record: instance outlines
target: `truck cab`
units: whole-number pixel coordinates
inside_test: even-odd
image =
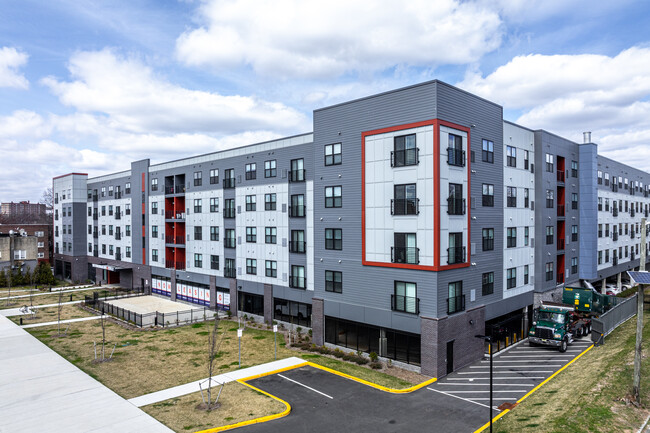
[[[529,342],[531,346],[542,345],[557,347],[560,352],[565,352],[569,344],[573,341],[573,337],[571,333],[571,326],[573,309],[568,307],[560,306],[549,306],[543,305],[539,309],[535,310],[532,326],[529,332]]]

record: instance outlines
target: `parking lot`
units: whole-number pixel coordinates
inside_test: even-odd
[[[291,413],[286,417],[261,424],[245,427],[245,431],[275,432],[298,431],[329,432],[344,429],[350,430],[356,428],[360,431],[392,432],[415,431],[450,432],[473,432],[480,428],[488,421],[489,402],[489,359],[483,359],[453,373],[432,384],[408,394],[392,394],[310,366],[306,366],[253,380],[248,383],[280,398],[292,406]],[[591,343],[587,337],[573,342],[566,353],[561,353],[556,349],[541,347],[531,347],[525,342],[494,356],[494,404],[492,413],[495,417],[505,408],[504,403],[515,403],[589,347]]]

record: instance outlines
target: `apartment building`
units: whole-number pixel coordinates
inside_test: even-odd
[[[68,278],[118,283],[126,287],[143,287],[160,296],[256,316],[268,322],[276,320],[311,328],[314,342],[374,353],[429,375],[442,376],[483,356],[483,341],[474,337],[498,328],[500,333],[521,337],[536,300],[555,297],[564,285],[586,280],[598,283],[638,264],[637,215],[648,210],[648,174],[598,156],[594,142],[575,143],[542,130],[534,130],[503,120],[503,107],[437,80],[315,110],[312,133],[156,164],[146,160],[132,162],[130,170],[90,179],[84,173],[55,177],[55,271]],[[606,185],[598,176],[601,171],[613,180]],[[600,210],[601,199],[611,210]],[[606,237],[596,230],[602,223]]]
[[[0,214],[5,217],[14,218],[18,217],[28,219],[35,219],[44,217],[46,214],[46,205],[38,203],[31,203],[28,201],[21,201],[19,202],[9,202],[0,204]]]
[[[37,238],[34,236],[29,236],[24,232],[4,233],[0,234],[0,271],[9,272],[19,270],[22,272],[28,271],[33,272],[37,265]]]
[[[12,231],[16,233],[24,232],[29,236],[33,236],[37,238],[37,256],[38,263],[45,262],[50,263],[52,246],[52,237],[51,226],[48,224],[12,224],[0,224],[0,234],[6,234]]]

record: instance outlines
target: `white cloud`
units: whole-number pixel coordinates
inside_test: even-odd
[[[11,47],[2,47],[0,50],[0,87],[6,87],[22,89],[27,89],[29,86],[29,81],[17,71],[27,63],[28,56],[26,53],[20,52],[15,48]]]
[[[341,76],[346,73],[382,70],[400,65],[429,67],[438,64],[461,64],[473,62],[499,46],[502,34],[501,21],[496,12],[473,2],[462,2],[455,0],[387,2],[333,0],[329,1],[280,0],[273,2],[218,0],[205,0],[198,11],[205,25],[186,31],[177,40],[177,57],[188,65],[210,67],[217,71],[242,66],[249,66],[258,74],[271,76],[320,78]]]

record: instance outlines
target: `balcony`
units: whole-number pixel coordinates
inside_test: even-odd
[[[415,247],[391,247],[391,262],[394,263],[415,264],[419,264],[419,248]]]
[[[558,170],[557,173],[557,181],[563,183],[565,182],[565,174],[564,170]]]
[[[168,244],[174,244],[174,236],[172,235],[166,235],[165,238],[165,243]]]
[[[98,237],[98,232],[93,232],[93,238],[97,239]]]
[[[631,208],[630,212],[630,216],[633,217],[635,217],[635,209],[633,208]]]
[[[565,205],[561,204],[558,204],[557,209],[557,216],[560,217],[565,217]]]
[[[256,171],[247,171],[245,174],[245,179],[248,180],[252,180],[256,179]]]
[[[117,240],[121,240],[121,236],[122,237],[120,232],[116,232],[115,235],[115,239]]]
[[[166,260],[165,265],[166,268],[171,268],[172,270],[175,266],[175,262],[172,260]]]
[[[632,251],[630,255],[630,260],[633,261],[635,260],[635,252]]]
[[[613,241],[617,241],[618,239],[618,232],[613,232],[612,237]]]
[[[289,246],[290,248],[290,252],[295,253],[305,253],[306,251],[306,242],[296,241],[290,241]]]
[[[461,198],[457,198],[449,197],[447,200],[448,207],[447,212],[450,215],[465,215],[465,208],[466,200]]]
[[[293,205],[289,207],[289,216],[292,217],[305,217],[306,213],[306,206],[302,205]]]
[[[98,251],[96,248],[93,252],[93,257],[98,257]]]
[[[466,247],[451,247],[447,249],[448,256],[447,263],[450,265],[455,264],[464,263],[466,259],[465,257]]]
[[[564,273],[562,272],[563,273],[558,273],[557,276],[556,280],[556,284],[563,284],[564,282]]]
[[[115,214],[115,218],[116,220],[120,220],[121,218],[121,214],[120,212],[116,212]]]
[[[391,151],[391,167],[395,167],[410,166],[419,164],[419,148],[414,148],[410,149]]]
[[[617,184],[616,183],[612,183],[612,190],[613,192],[617,192],[618,190],[619,189]]]
[[[115,260],[120,261],[121,259],[121,255],[120,253],[116,253],[115,256]]]
[[[616,207],[614,207],[612,212],[613,216],[613,217],[617,217],[618,215],[618,208]]]
[[[98,196],[97,194],[93,194],[92,199],[92,201],[98,201]]]
[[[564,250],[565,248],[565,239],[561,238],[559,238],[557,244],[557,249],[560,250]]]
[[[223,215],[224,218],[235,218],[235,208],[224,208]]]
[[[174,243],[178,245],[185,245],[186,242],[185,237],[186,236],[175,236],[175,241]]]
[[[174,186],[166,186],[165,189],[165,194],[168,195],[174,194]]]
[[[96,213],[94,214],[93,215],[93,220],[96,221],[98,220],[98,214]]]
[[[635,238],[635,233],[634,231],[630,231],[630,238],[633,239]]]
[[[464,311],[465,309],[465,295],[458,295],[460,296],[451,297],[447,299],[447,314],[453,314],[457,312]]]
[[[304,182],[305,180],[305,175],[306,171],[303,169],[299,169],[301,170],[290,170],[288,174],[289,174],[289,181],[292,182]]]
[[[615,267],[618,263],[618,259],[615,255],[613,258],[612,264],[613,262],[613,264]]]
[[[236,278],[236,269],[233,267],[224,267],[224,277],[229,278]]]
[[[306,287],[306,278],[304,277],[295,276],[291,275],[289,278],[289,284],[291,288],[305,289]]]
[[[447,148],[448,165],[463,167],[465,166],[465,153],[462,149],[458,149],[450,147]]]
[[[223,179],[223,188],[226,189],[230,189],[235,188],[235,178],[233,177],[231,178],[227,178]]]
[[[391,297],[391,310],[419,315],[419,298],[403,296],[404,295],[396,295],[392,294]]]
[[[399,216],[402,215],[415,215],[419,214],[419,199],[391,199],[391,215],[395,215]]]
[[[175,263],[175,269],[180,270],[185,270],[186,265],[185,262],[181,262],[177,261]]]
[[[227,248],[235,248],[236,246],[236,239],[233,237],[229,238],[227,237],[225,238],[224,239],[224,247]]]

